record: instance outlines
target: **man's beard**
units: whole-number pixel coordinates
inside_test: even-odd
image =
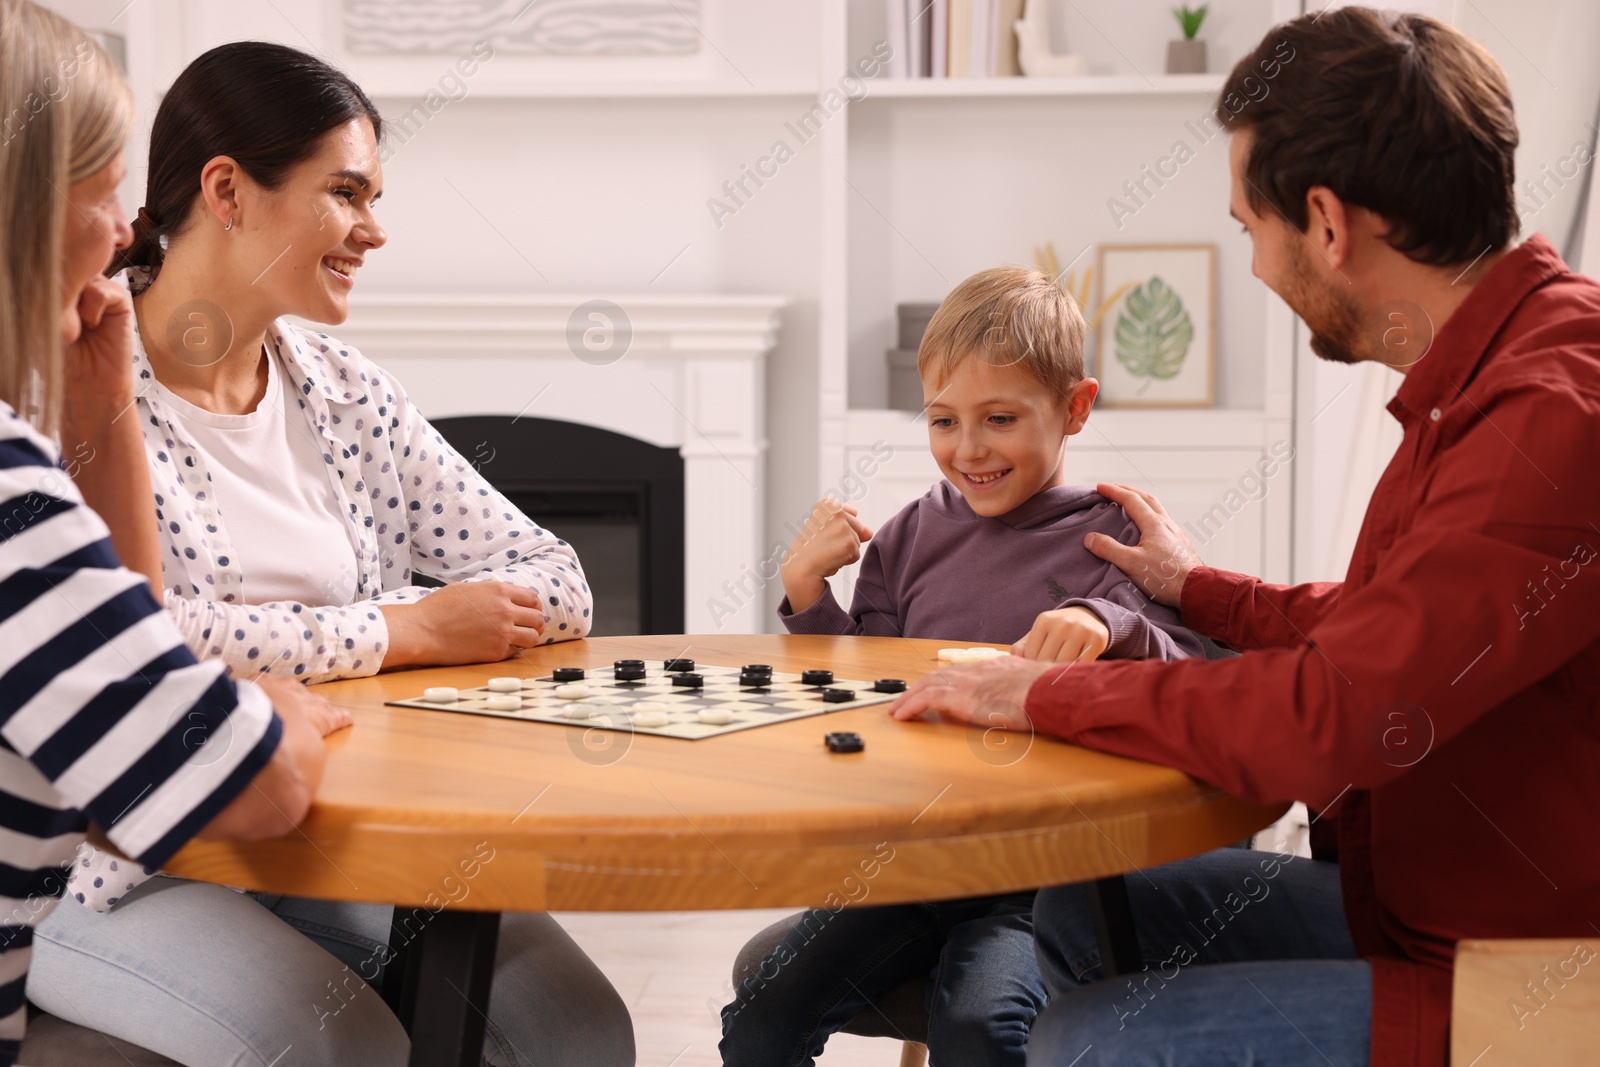
[[[1358,307],[1346,291],[1333,284],[1323,284],[1311,266],[1308,249],[1302,235],[1291,233],[1289,256],[1290,273],[1284,284],[1283,299],[1306,324],[1310,331],[1310,348],[1321,359],[1351,365],[1370,357]]]

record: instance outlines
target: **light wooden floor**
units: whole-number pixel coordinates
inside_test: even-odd
[[[768,911],[625,913],[561,913],[555,917],[604,972],[631,1009],[638,1051],[637,1067],[719,1067],[720,1008],[732,998],[731,967],[738,950],[755,932],[798,908]],[[818,1067],[895,1067],[899,1062],[898,1042],[836,1034],[829,1042]]]

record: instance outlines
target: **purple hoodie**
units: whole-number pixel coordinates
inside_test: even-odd
[[[1197,637],[1181,624],[1176,612],[1147,598],[1122,571],[1086,550],[1082,540],[1092,530],[1131,545],[1139,540],[1138,528],[1122,509],[1088,486],[1047,488],[1004,516],[979,517],[950,482],[943,480],[884,524],[866,547],[850,613],[843,611],[829,590],[803,612],[793,613],[785,597],[778,614],[791,633],[892,636],[1010,644],[1026,635],[1041,612],[1071,606],[1086,607],[1104,620],[1111,634],[1105,657],[1164,659],[1202,658],[1205,653]]]

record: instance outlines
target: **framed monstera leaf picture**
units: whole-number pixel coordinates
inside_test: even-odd
[[[1175,245],[1105,245],[1098,249],[1095,349],[1094,374],[1100,384],[1099,407],[1208,407],[1214,404],[1214,362],[1216,247],[1211,244],[1179,244]]]

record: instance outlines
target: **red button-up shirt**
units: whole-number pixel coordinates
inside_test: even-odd
[[[1031,689],[1026,707],[1038,729],[1086,746],[1174,766],[1241,797],[1264,802],[1299,800],[1337,814],[1345,912],[1358,953],[1373,966],[1373,1067],[1446,1063],[1454,946],[1460,938],[1593,937],[1600,930],[1600,610],[1600,284],[1570,272],[1550,244],[1537,235],[1499,261],[1439,331],[1388,407],[1405,428],[1402,443],[1374,491],[1345,582],[1282,586],[1205,567],[1192,572],[1182,592],[1182,614],[1191,626],[1246,653],[1216,662],[1099,662],[1046,673]]]

